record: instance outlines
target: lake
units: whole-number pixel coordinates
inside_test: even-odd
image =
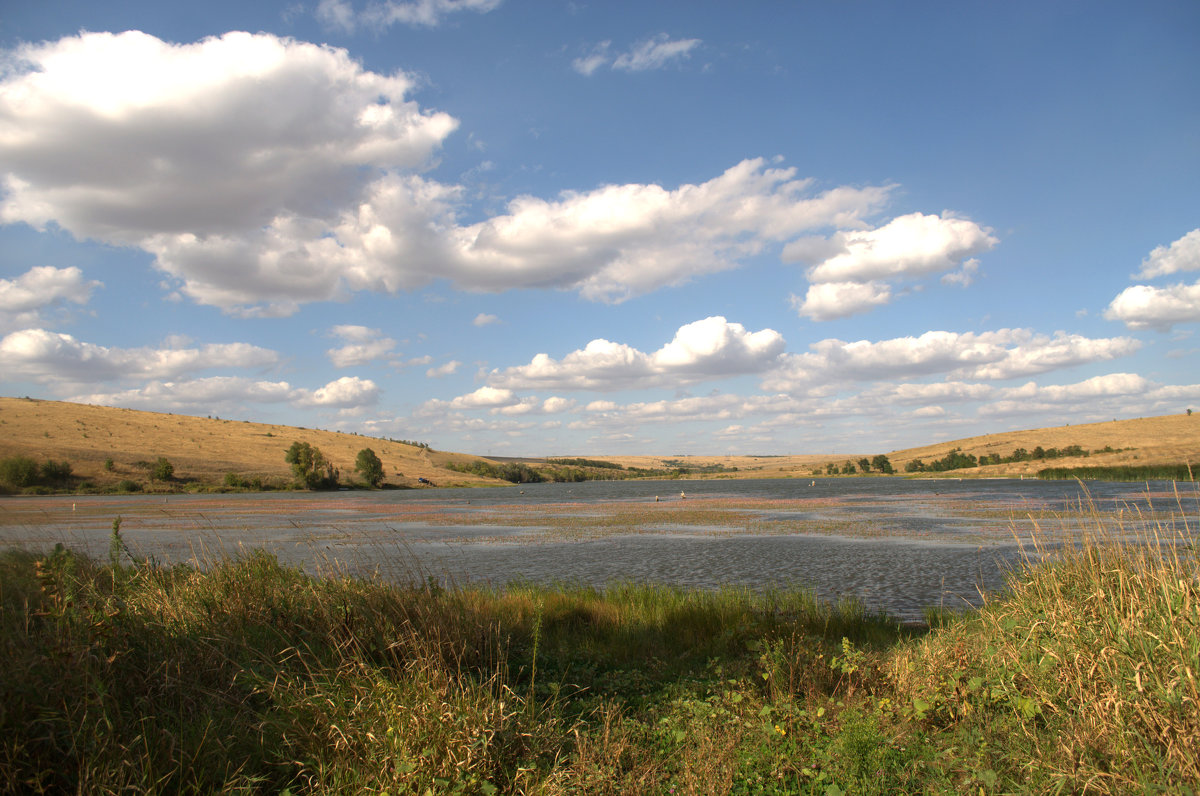
[[[926,607],[978,606],[983,593],[1002,588],[1004,571],[1034,551],[1029,543],[1035,533],[1052,548],[1099,527],[1128,530],[1146,520],[1183,535],[1195,534],[1199,499],[1195,486],[1164,483],[1089,483],[1025,480],[924,480],[868,478],[592,482],[478,489],[429,489],[397,491],[204,495],[0,497],[0,546],[47,550],[57,542],[102,559],[107,556],[113,518],[122,517],[122,533],[132,551],[162,563],[207,562],[258,547],[316,574],[342,573],[401,581],[433,577],[445,583],[569,582],[600,586],[619,579],[713,589],[726,585],[756,588],[805,586],[829,601],[849,597],[903,620],[918,620]]]

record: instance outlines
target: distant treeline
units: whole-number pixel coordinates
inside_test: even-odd
[[[726,467],[721,464],[687,467],[681,461],[669,460],[665,462],[671,469],[651,469],[627,467],[610,462],[580,458],[556,458],[547,460],[548,464],[536,468],[524,463],[511,462],[502,464],[479,461],[468,463],[449,463],[444,466],[454,471],[508,481],[514,483],[566,482],[570,483],[594,480],[622,480],[638,478],[678,478],[696,474],[707,474],[736,471],[737,467]]]
[[[1087,457],[1091,453],[1076,444],[1060,448],[1045,448],[1038,446],[1031,451],[1024,448],[1017,448],[1007,457],[995,453],[978,456],[962,452],[959,448],[952,449],[943,458],[927,463],[917,458],[906,463],[905,472],[940,472],[950,470],[973,468],[983,466],[1072,457]],[[1098,453],[1116,452],[1110,445],[1093,452]]]
[[[1067,467],[1049,468],[1038,471],[1037,478],[1051,480],[1067,480],[1071,479],[1115,481],[1135,481],[1156,480],[1189,481],[1195,480],[1193,470],[1187,465],[1144,465],[1140,466],[1124,465],[1122,466]]]

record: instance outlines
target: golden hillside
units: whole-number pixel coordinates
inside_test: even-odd
[[[1090,456],[1003,464],[951,472],[953,476],[1010,476],[1031,475],[1047,467],[1171,464],[1200,465],[1200,414],[1166,416],[996,433],[894,451],[867,451],[847,454],[760,456],[698,456],[678,457],[642,456],[590,457],[631,467],[669,469],[678,461],[690,468],[723,467],[722,478],[804,477],[824,468],[827,463],[841,464],[884,452],[898,473],[910,460],[921,459],[927,463],[943,457],[954,447],[977,457],[994,453],[1007,458],[1016,448],[1062,448],[1077,445],[1089,452]],[[1110,453],[1095,453],[1107,447],[1114,450]]]
[[[291,481],[291,469],[283,457],[293,441],[306,442],[320,449],[346,477],[352,476],[357,452],[369,446],[385,464],[385,485],[414,486],[422,476],[440,486],[494,484],[502,482],[446,470],[446,463],[471,461],[478,457],[429,450],[412,445],[359,435],[252,422],[215,419],[52,401],[0,397],[0,458],[21,454],[39,462],[68,460],[74,475],[102,486],[127,478],[143,481],[147,472],[135,463],[165,457],[175,466],[175,478],[209,484],[221,484],[227,472],[278,483]],[[103,466],[107,458],[114,460],[111,472]]]
[[[163,456],[173,463],[177,479],[219,485],[228,472],[279,484],[292,479],[284,454],[293,441],[307,442],[320,449],[349,478],[358,451],[369,446],[384,462],[387,485],[415,486],[422,477],[440,486],[503,484],[507,482],[447,470],[445,464],[474,462],[482,457],[437,451],[388,440],[343,433],[252,422],[215,419],[52,401],[0,397],[0,458],[21,454],[39,462],[68,460],[75,475],[101,487],[128,478],[144,482],[147,471],[136,464]],[[1047,466],[1147,464],[1200,464],[1200,416],[1176,415],[996,433],[885,453],[899,473],[910,459],[937,460],[954,448],[976,456],[994,453],[1007,457],[1015,448],[1062,448],[1075,444],[1092,453],[1089,457],[1002,464],[952,472],[954,476],[1028,476]],[[808,477],[828,464],[874,456],[879,450],[858,453],[766,456],[593,456],[587,457],[645,469],[713,468],[712,478]],[[115,463],[110,472],[103,465],[108,457]],[[1109,447],[1112,453],[1094,453]]]

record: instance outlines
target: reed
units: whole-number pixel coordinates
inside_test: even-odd
[[[1085,505],[1070,519],[1081,535],[1064,545],[1039,532],[1004,594],[989,596],[980,612],[937,613],[932,630],[907,628],[849,602],[830,606],[803,590],[700,590],[631,583],[594,588],[570,584],[519,583],[500,589],[445,586],[426,576],[399,587],[376,578],[311,577],[259,551],[193,566],[164,567],[130,555],[115,521],[107,564],[58,548],[43,555],[11,550],[0,555],[0,792],[269,793],[1089,793],[1184,792],[1200,783],[1199,734],[1200,586],[1189,509],[1181,497],[1170,512],[1105,514]]]

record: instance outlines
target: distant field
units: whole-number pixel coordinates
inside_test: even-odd
[[[369,446],[383,460],[386,486],[417,486],[421,477],[440,486],[495,485],[507,482],[447,468],[486,460],[469,454],[436,451],[403,442],[314,429],[19,398],[0,398],[0,459],[21,454],[38,462],[68,460],[74,476],[104,488],[127,478],[145,482],[147,470],[138,464],[165,456],[174,465],[176,480],[207,485],[220,485],[228,472],[282,486],[292,479],[284,454],[294,440],[317,446],[340,470],[345,481],[352,476],[357,451]],[[956,477],[1030,476],[1047,467],[1178,465],[1200,465],[1200,416],[1178,415],[999,433],[895,451],[863,450],[855,453],[740,456],[592,456],[584,452],[573,456],[664,473],[683,470],[691,477],[732,478],[811,477],[831,463],[838,465],[884,453],[899,473],[911,459],[937,460],[956,447],[976,457],[995,453],[1006,457],[1015,449],[1082,447],[1088,456],[1000,464],[949,472]],[[552,459],[507,459],[505,462],[528,462],[536,470]],[[105,468],[106,458],[114,462],[111,470]]]

